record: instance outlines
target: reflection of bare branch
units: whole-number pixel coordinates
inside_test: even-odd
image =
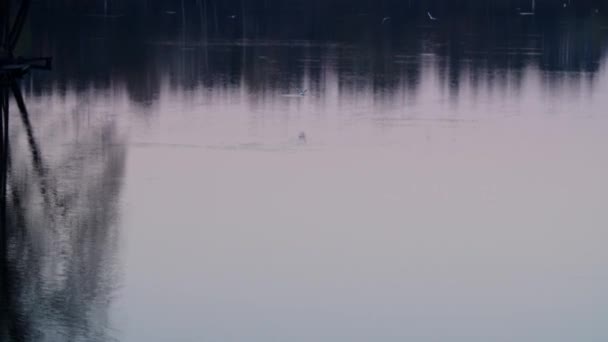
[[[62,159],[55,158],[42,168],[42,152],[37,144],[29,118],[25,115],[22,119],[25,129],[11,132],[16,139],[24,133],[29,151],[16,143],[11,165],[7,172],[10,181],[6,205],[8,209],[7,223],[8,233],[5,242],[8,247],[2,262],[2,305],[7,308],[0,317],[5,324],[0,328],[0,341],[66,340],[108,341],[105,323],[110,294],[114,290],[117,240],[115,225],[117,208],[116,199],[120,192],[120,181],[124,168],[125,150],[113,125],[104,124],[99,127],[89,127],[85,135],[88,142],[72,145]],[[38,186],[44,186],[52,196],[45,196]],[[44,178],[44,183],[33,186],[35,178]],[[76,115],[73,120],[83,120]],[[46,207],[41,211],[40,202]],[[48,141],[52,137],[41,137]],[[49,223],[55,229],[48,229]]]
[[[16,82],[12,82],[11,87],[16,101],[18,105],[21,119],[26,132],[29,145],[30,152],[32,159],[32,165],[38,176],[40,191],[43,197],[47,210],[50,206],[52,201],[50,197],[53,193],[48,191],[47,177],[41,155],[39,146],[36,140],[25,103],[20,88]]]

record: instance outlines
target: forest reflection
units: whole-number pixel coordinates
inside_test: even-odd
[[[198,88],[245,87],[253,97],[272,93],[280,95],[307,82],[311,89],[323,93],[321,82],[330,74],[335,77],[340,91],[382,93],[383,97],[401,96],[404,92],[414,97],[421,83],[421,72],[432,72],[438,79],[441,87],[448,89],[455,100],[462,82],[470,83],[472,89],[503,86],[520,87],[523,76],[529,69],[543,72],[543,82],[550,86],[566,79],[574,82],[585,81],[592,85],[606,52],[608,28],[604,16],[541,18],[511,16],[485,21],[462,15],[440,22],[396,20],[383,24],[379,21],[360,23],[357,18],[341,18],[343,25],[361,33],[338,34],[335,28],[322,37],[298,32],[291,36],[300,38],[231,35],[229,28],[212,37],[202,36],[203,30],[193,22],[181,31],[179,20],[138,21],[129,17],[76,19],[69,17],[62,25],[51,25],[40,19],[41,24],[33,28],[33,33],[45,43],[30,47],[36,53],[57,56],[57,71],[52,74],[52,83],[45,80],[49,75],[37,76],[31,90],[38,94],[51,83],[57,90],[93,88],[108,89],[113,84],[124,84],[129,97],[133,102],[148,103],[157,96],[163,82],[168,81],[172,86],[187,90]],[[147,25],[153,26],[150,30],[138,29]]]

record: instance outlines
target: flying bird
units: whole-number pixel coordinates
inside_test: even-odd
[[[430,20],[435,21],[439,20],[438,19],[434,17],[433,16],[431,13],[427,11],[427,14]]]
[[[381,24],[385,24],[383,23],[387,22],[391,20],[391,17],[384,17],[382,20]]]

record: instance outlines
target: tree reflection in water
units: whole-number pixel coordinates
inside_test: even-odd
[[[105,341],[109,339],[107,328],[108,310],[112,293],[117,284],[117,261],[118,237],[115,223],[120,182],[124,168],[125,150],[112,124],[84,128],[77,141],[69,147],[61,146],[61,156],[54,155],[52,164],[44,157],[54,144],[53,136],[61,135],[61,126],[47,129],[40,140],[36,140],[36,120],[25,116],[18,120],[13,110],[11,114],[10,130],[3,132],[3,141],[10,141],[10,148],[3,152],[2,166],[4,195],[2,199],[2,208],[6,214],[3,218],[2,289],[0,341]]]

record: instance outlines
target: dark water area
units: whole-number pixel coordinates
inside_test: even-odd
[[[434,21],[429,19],[422,3],[413,1],[415,15],[410,15],[402,1],[385,6],[391,9],[379,13],[371,12],[383,6],[363,3],[352,7],[326,3],[332,10],[309,4],[301,4],[302,12],[284,4],[276,10],[272,0],[265,7],[254,10],[222,2],[208,6],[218,6],[217,25],[198,17],[197,2],[185,2],[182,15],[180,2],[150,5],[145,14],[134,14],[119,7],[105,16],[98,8],[80,9],[84,14],[74,14],[66,9],[51,16],[43,9],[33,15],[36,24],[31,33],[40,43],[30,45],[34,54],[49,54],[56,56],[57,70],[51,76],[58,85],[81,82],[108,86],[110,79],[123,81],[134,98],[158,92],[161,75],[167,75],[178,84],[191,88],[199,84],[213,85],[219,77],[234,81],[243,79],[260,90],[270,87],[285,89],[286,83],[303,78],[306,62],[340,63],[337,72],[369,74],[369,80],[387,88],[403,79],[412,84],[412,91],[418,82],[416,78],[425,55],[436,55],[440,76],[448,84],[457,85],[465,68],[476,77],[483,77],[487,70],[499,70],[517,76],[526,67],[533,66],[545,71],[564,71],[587,72],[592,79],[605,53],[608,19],[595,3],[584,7],[582,17],[573,9],[558,6],[560,13],[529,16],[523,16],[516,12],[498,15],[483,15],[484,11],[494,13],[485,7],[470,5]],[[258,78],[269,73],[264,70],[285,73],[289,77],[278,77],[275,85]],[[437,7],[452,12],[451,2],[437,2]],[[317,77],[323,68],[312,65],[311,77]],[[324,15],[305,15],[316,9]],[[243,6],[260,5],[265,2],[252,2]],[[264,56],[267,50],[272,50],[273,56]],[[359,8],[371,11],[359,13]],[[307,23],[301,21],[312,19],[316,21]],[[289,58],[297,54],[301,58]]]
[[[606,196],[608,76],[606,57],[608,38],[608,8],[604,1],[381,1],[140,1],[126,2],[36,1],[16,51],[20,55],[53,56],[53,71],[32,71],[20,82],[30,114],[21,116],[12,98],[2,166],[3,244],[0,313],[0,341],[472,341],[599,341],[608,338],[608,297],[605,292],[608,275]]]

